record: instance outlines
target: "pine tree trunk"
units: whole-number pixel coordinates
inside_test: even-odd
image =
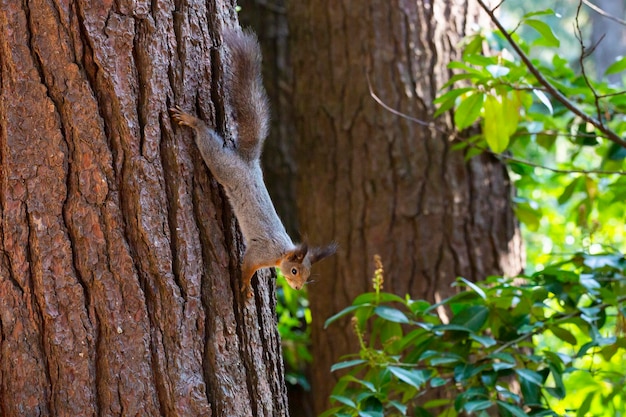
[[[279,340],[275,325],[273,282],[266,273],[255,285],[255,298],[247,302],[240,294],[238,280],[242,242],[227,200],[199,156],[189,131],[173,127],[166,109],[176,103],[229,131],[233,125],[220,88],[223,66],[219,27],[235,24],[234,4],[220,0],[181,5],[177,2],[48,2],[37,0],[24,3],[3,2],[0,8],[0,308],[0,416],[284,416],[288,414]]]
[[[462,153],[451,150],[450,136],[441,131],[452,131],[450,115],[437,120],[437,128],[429,128],[385,110],[370,95],[368,87],[388,106],[404,114],[428,122],[433,121],[433,100],[450,75],[446,66],[450,60],[459,57],[459,40],[477,18],[476,4],[464,1],[389,1],[339,2],[332,0],[311,0],[291,3],[288,11],[295,82],[293,103],[299,140],[298,165],[303,174],[297,187],[300,225],[314,243],[336,239],[340,246],[339,255],[317,267],[317,281],[309,286],[313,323],[313,393],[318,413],[325,409],[335,379],[328,370],[344,354],[358,351],[357,341],[347,321],[323,331],[325,319],[347,306],[358,293],[370,290],[374,254],[381,254],[386,269],[384,291],[435,301],[443,299],[453,291],[450,286],[458,275],[474,280],[502,272],[514,274],[521,269],[522,251],[519,233],[510,202],[512,190],[505,168],[487,154],[466,162]]]

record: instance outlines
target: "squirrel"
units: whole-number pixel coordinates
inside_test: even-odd
[[[224,88],[227,100],[232,103],[237,127],[237,137],[234,145],[226,143],[223,137],[197,117],[185,112],[178,106],[169,109],[175,124],[194,128],[196,144],[205,163],[217,181],[223,186],[239,224],[246,246],[241,269],[242,292],[251,298],[251,279],[257,270],[268,267],[278,267],[291,287],[300,290],[309,278],[311,265],[335,253],[337,248],[335,242],[323,247],[309,247],[306,243],[294,244],[277,214],[264,182],[260,161],[263,143],[268,133],[269,121],[269,102],[261,78],[261,54],[258,40],[252,32],[231,29],[224,33],[224,43],[230,53],[231,64],[225,72]]]

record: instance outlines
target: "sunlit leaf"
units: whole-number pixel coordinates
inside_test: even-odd
[[[474,283],[462,277],[459,277],[458,280],[462,282],[472,290],[478,294],[481,298],[486,300],[488,298],[487,297],[484,291],[478,286]]]
[[[537,89],[533,89],[533,93],[548,109],[551,115],[552,113],[553,115],[554,111],[552,105],[549,99],[543,91]]]
[[[590,391],[587,395],[581,404],[576,414],[576,417],[585,417],[589,411],[593,400],[595,395],[595,391]]]
[[[487,65],[486,68],[489,73],[495,78],[503,77],[509,74],[510,70],[509,68],[499,65]]]
[[[620,57],[619,59],[614,62],[606,69],[605,74],[605,75],[609,75],[618,73],[623,71],[626,70],[626,57]]]
[[[388,370],[399,379],[412,386],[418,389],[427,381],[431,371],[423,370],[406,369],[394,366],[389,366]]]
[[[523,18],[525,19],[536,16],[551,15],[555,15],[555,13],[553,9],[547,9],[543,10],[535,11],[524,14]]]
[[[508,130],[504,116],[502,103],[494,96],[490,94],[485,97],[484,106],[483,119],[484,121],[483,132],[487,143],[491,150],[496,153],[500,153],[507,149],[509,142]]]

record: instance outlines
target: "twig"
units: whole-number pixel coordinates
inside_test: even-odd
[[[549,328],[548,326],[562,323],[574,317],[580,316],[584,313],[580,310],[556,318],[548,325],[544,324],[537,329],[530,332],[522,335],[517,338],[507,342],[502,345],[490,353],[492,354],[498,353],[541,332]],[[612,306],[608,303],[602,303],[594,307],[601,309],[605,309]],[[616,303],[618,305],[626,301],[626,297],[622,296],[617,298]],[[551,320],[554,316],[550,317]]]
[[[486,148],[470,142],[465,138],[461,137],[456,131],[447,131],[436,126],[435,123],[430,123],[420,119],[410,116],[395,109],[388,105],[374,92],[368,75],[366,75],[370,96],[382,107],[393,114],[425,127],[431,128],[447,137],[464,142],[471,147],[492,155],[499,160],[504,160],[546,170],[560,174],[576,174],[619,175],[626,175],[626,171],[585,170],[579,169],[568,169],[568,170],[550,167],[531,162],[531,161],[520,159],[503,154],[497,154]],[[596,137],[598,135],[584,134],[572,135],[558,134],[550,134],[556,136]]]
[[[626,21],[615,17],[611,15],[602,9],[587,0],[582,0],[585,5],[586,5],[597,13],[601,15],[622,25],[626,26]]]
[[[476,0],[489,16],[493,22],[519,56],[522,61],[540,84],[558,101],[561,103],[574,114],[581,118],[585,122],[594,126],[607,137],[607,139],[626,148],[626,141],[610,129],[606,127],[598,120],[581,110],[548,81],[514,40],[494,14],[492,10],[485,4],[483,0]]]
[[[591,83],[587,75],[585,67],[584,60],[586,57],[591,55],[597,46],[603,39],[603,37],[587,52],[584,44],[582,32],[579,23],[580,11],[582,7],[582,0],[579,0],[575,18],[575,27],[576,31],[575,35],[579,42],[581,51],[579,61],[583,78],[587,86],[594,96],[594,101],[596,109],[598,121],[604,126],[602,119],[602,112],[600,106],[600,100],[597,93]]]

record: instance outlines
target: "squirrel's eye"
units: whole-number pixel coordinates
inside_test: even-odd
[[[291,272],[293,275],[297,275],[298,271],[296,268],[292,268],[291,271]]]

